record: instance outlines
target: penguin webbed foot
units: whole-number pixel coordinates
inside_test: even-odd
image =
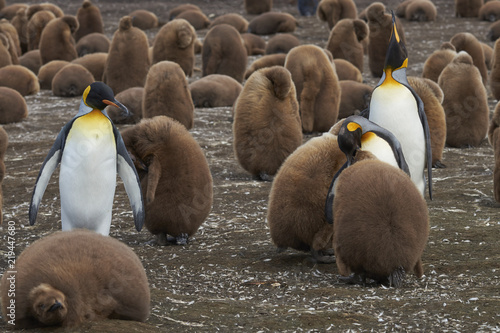
[[[287,249],[287,247],[277,247],[276,252],[279,253],[285,252]]]
[[[157,237],[157,244],[161,246],[174,245],[185,245],[188,243],[189,239],[189,235],[186,233],[182,233],[174,237],[174,236],[167,235],[166,233],[160,233],[156,235]]]
[[[336,262],[333,249],[319,250],[317,250],[311,249],[311,254],[314,260],[318,263],[329,264],[334,263]]]
[[[265,172],[261,172],[258,174],[253,176],[253,179],[259,181],[271,181],[273,180],[273,176],[269,175]]]
[[[338,277],[339,281],[347,284],[358,285],[366,286],[366,278],[365,274],[361,274],[353,273],[351,275],[347,276],[340,276]]]
[[[444,164],[439,160],[435,162],[432,166],[434,168],[439,169],[443,168],[447,168],[448,167]]]
[[[394,270],[387,278],[387,283],[389,287],[393,287],[397,288],[401,287],[406,276],[406,272],[404,268],[400,266]]]

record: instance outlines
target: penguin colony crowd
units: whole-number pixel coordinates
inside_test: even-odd
[[[442,155],[444,147],[477,147],[486,136],[494,149],[496,161],[493,186],[496,200],[500,202],[500,106],[490,120],[487,98],[489,92],[500,99],[500,44],[491,49],[470,33],[460,32],[427,58],[421,77],[407,77],[408,57],[402,20],[434,21],[438,13],[430,0],[405,0],[393,11],[376,1],[359,13],[354,0],[325,0],[309,3],[298,0],[301,13],[315,14],[332,30],[324,48],[302,43],[293,35],[298,21],[290,14],[272,11],[272,0],[243,2],[247,14],[255,16],[248,22],[241,14],[232,13],[209,19],[197,5],[185,4],[171,9],[164,24],[151,12],[139,9],[120,19],[119,27],[110,41],[106,36],[99,8],[89,0],[84,0],[75,17],[51,3],[0,5],[0,124],[15,123],[29,116],[23,96],[35,94],[41,89],[51,89],[55,96],[83,96],[74,118],[63,127],[44,161],[34,188],[28,217],[33,226],[52,172],[61,164],[59,179],[62,230],[35,242],[16,259],[16,327],[76,326],[85,321],[109,318],[145,321],[149,314],[150,293],[146,275],[140,260],[127,245],[109,236],[117,172],[123,181],[133,212],[136,230],[140,231],[143,225],[157,237],[157,244],[186,244],[210,213],[213,201],[212,176],[202,149],[188,131],[194,126],[194,107],[233,106],[233,134],[235,159],[255,180],[272,180],[267,217],[272,240],[279,250],[289,248],[309,252],[317,262],[334,263],[345,282],[366,284],[369,280],[395,287],[402,286],[406,272],[423,276],[421,256],[428,240],[429,220],[426,199],[432,200],[432,168],[446,168]],[[500,14],[500,1],[455,1],[456,16],[496,21]],[[3,319],[9,319],[9,271],[4,272],[0,289]],[[8,133],[0,129],[0,180],[6,172],[4,164]],[[363,59],[367,57],[370,73],[381,80],[375,88],[363,83]],[[160,28],[151,47],[143,30]],[[188,85],[188,78],[201,69],[202,78]],[[323,133],[303,143],[303,133]],[[489,36],[495,41],[499,29],[493,23]],[[201,54],[202,69],[195,68],[195,54]],[[261,55],[249,67],[246,62],[249,55]],[[195,30],[208,29],[202,43]],[[134,124],[120,132],[114,124]],[[273,35],[266,42],[262,35]],[[106,257],[98,254],[106,249]]]

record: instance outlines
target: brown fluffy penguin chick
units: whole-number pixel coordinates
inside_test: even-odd
[[[331,52],[334,59],[344,59],[348,61],[358,68],[361,72],[363,71],[364,53],[363,41],[368,37],[368,26],[363,20],[357,19],[342,19],[334,26],[330,33],[326,48]]]
[[[487,70],[491,70],[491,66],[493,57],[493,48],[487,44],[483,42],[481,42],[481,46],[482,46]]]
[[[131,87],[144,86],[150,65],[148,40],[146,34],[141,30],[132,26],[132,20],[130,16],[120,18],[119,29],[114,33],[109,51],[103,76],[103,80],[113,91],[116,94]]]
[[[452,147],[470,147],[479,146],[486,135],[488,127],[489,117],[489,111],[486,88],[483,85],[480,72],[474,64],[472,58],[464,51],[460,51],[453,61],[443,70],[439,78],[438,83],[444,94],[444,99],[442,104],[446,115],[446,126],[447,130],[446,143]]]
[[[28,23],[28,19],[26,13],[26,11],[22,9],[19,9],[14,18],[12,18],[11,23],[16,29],[18,33],[22,53],[25,53],[28,49],[28,31],[27,27]]]
[[[346,18],[353,19],[357,19],[357,8],[355,2],[352,0],[323,0],[318,4],[317,11],[317,15],[320,20],[327,22],[330,30],[336,25],[339,20]]]
[[[178,121],[188,129],[192,129],[194,122],[194,106],[188,86],[187,80],[180,66],[176,63],[169,61],[161,61],[151,67],[147,77],[144,89],[143,102],[143,118],[151,118],[160,115],[166,115]]]
[[[44,29],[48,23],[56,18],[52,12],[48,11],[40,11],[36,13],[29,19],[27,27],[28,41],[28,50],[38,49],[40,43],[41,35]]]
[[[201,12],[201,8],[193,4],[188,4],[190,3],[187,4],[179,5],[170,10],[168,14],[169,20],[173,20],[175,18],[181,13],[185,11],[192,10],[197,10]]]
[[[116,107],[111,105],[107,106],[106,110],[113,123],[118,124],[135,124],[139,122],[142,118],[142,106],[143,100],[144,88],[140,87],[135,87],[124,90],[114,97],[118,100],[128,109],[129,113],[125,114],[122,110]]]
[[[342,119],[352,115],[358,114],[369,107],[371,96],[373,89],[370,85],[354,81],[344,80],[339,82],[341,89],[341,95],[339,109],[339,113],[338,118]]]
[[[487,85],[488,75],[487,70],[484,58],[484,52],[481,44],[477,38],[473,34],[469,33],[457,33],[451,38],[450,43],[453,44],[457,52],[464,51],[468,53],[472,57],[474,65],[479,69],[483,82],[483,84]]]
[[[126,320],[145,321],[148,317],[150,305],[150,293],[146,274],[140,260],[131,248],[116,239],[85,230],[75,230],[73,231],[59,231],[36,241],[26,248],[16,260],[15,269],[4,273],[1,285],[2,308],[3,318],[8,320],[10,312],[8,306],[12,299],[9,293],[10,282],[15,279],[16,290],[15,297],[16,310],[14,323],[16,328],[32,328],[55,325],[72,328],[87,322],[109,318]]]
[[[244,33],[240,35],[242,39],[246,49],[247,49],[247,55],[261,55],[265,54],[266,42],[263,38],[257,35],[250,33]]]
[[[269,55],[266,55],[261,57],[257,59],[253,62],[245,73],[245,79],[248,79],[250,76],[252,74],[257,70],[262,68],[276,66],[284,66],[286,57],[286,54],[273,54]]]
[[[350,80],[355,81],[360,83],[364,81],[363,80],[362,74],[358,68],[351,63],[344,59],[334,59],[333,63],[334,63],[336,71],[338,78],[339,81],[346,80]]]
[[[446,141],[446,118],[444,110],[441,104],[443,97],[443,93],[438,84],[431,80],[417,77],[408,77],[408,82],[422,100],[430,132],[431,147],[432,153],[432,166],[435,168],[442,168],[446,167],[442,162],[442,157],[443,151]]]
[[[483,0],[455,0],[455,16],[458,17],[478,17],[479,11],[483,4],[484,4]]]
[[[386,8],[381,2],[374,2],[366,9],[366,13],[368,21],[369,33],[368,56],[369,69],[374,77],[381,77],[384,69],[386,55],[392,31],[392,18],[391,14],[386,13]],[[404,32],[403,27],[398,18],[396,18],[396,25],[398,34],[403,42],[405,42]]]
[[[181,12],[178,16],[177,14],[176,19],[184,19],[190,23],[194,28],[195,30],[199,30],[207,28],[210,24],[211,22],[209,19],[202,11],[198,10],[188,10]]]
[[[8,145],[8,137],[7,132],[2,128],[4,127],[0,127],[0,226],[3,222],[3,193],[2,184],[5,174],[6,169],[5,167],[4,158],[5,160],[5,155]]]
[[[81,65],[87,69],[93,76],[96,81],[101,81],[104,71],[107,58],[107,53],[100,52],[98,53],[94,53],[88,54],[82,57],[80,57],[72,61],[71,63]]]
[[[337,181],[333,206],[334,218],[333,243],[339,273],[345,277],[355,274],[345,279],[349,282],[358,282],[365,283],[365,278],[369,278],[381,283],[396,287],[401,287],[406,273],[414,272],[419,279],[423,273],[421,257],[427,241],[429,231],[428,210],[424,199],[408,175],[401,170],[387,163],[374,159],[367,159],[355,163],[340,174]]]
[[[212,108],[217,107],[232,106],[244,87],[241,84],[230,76],[217,74],[212,74],[201,78],[191,83],[189,87],[195,108],[196,107]]]
[[[234,13],[227,13],[229,14],[225,14],[218,17],[213,20],[208,28],[210,29],[216,25],[221,24],[228,24],[234,27],[238,32],[242,33],[246,33],[248,29],[249,22],[242,16],[240,14]]]
[[[100,9],[89,0],[84,0],[81,7],[78,10],[76,15],[79,25],[78,29],[74,32],[75,41],[77,42],[83,37],[89,34],[94,33],[104,33],[104,27]]]
[[[95,81],[92,73],[83,66],[78,64],[70,63],[58,71],[54,76],[52,80],[52,91],[54,96],[65,97],[70,97],[81,96],[88,86]]]
[[[167,241],[173,241],[179,244],[186,244],[189,237],[193,235],[205,220],[211,210],[213,198],[213,183],[208,163],[200,146],[183,125],[166,116],[158,116],[151,119],[144,119],[138,124],[122,132],[125,145],[132,156],[140,179],[145,203],[145,226],[152,234],[156,235],[159,245],[166,245]],[[175,238],[170,240],[167,235]]]
[[[77,42],[75,47],[79,57],[82,57],[88,54],[95,53],[103,52],[108,53],[111,43],[111,41],[104,34],[100,33],[91,33],[84,36]]]
[[[325,202],[330,184],[334,175],[346,161],[345,155],[339,149],[336,136],[327,132],[319,137],[313,138],[295,150],[284,162],[274,179],[271,189],[268,206],[267,219],[272,240],[279,250],[283,250],[289,247],[299,251],[309,251],[317,261],[334,263],[334,259],[330,252],[332,247],[333,226],[326,221],[324,210]]]
[[[431,1],[427,0],[413,0],[406,6],[405,15],[406,20],[411,21],[417,21],[422,22],[431,21],[435,21],[437,16],[437,10],[435,6]]]
[[[234,111],[233,134],[234,140],[233,144],[235,155],[240,165],[257,179],[268,179],[268,176],[276,173],[283,162],[302,142],[302,136],[298,104],[294,85],[290,73],[284,68],[280,66],[275,66],[261,69],[253,73],[246,82],[241,93],[235,103]]]
[[[63,60],[70,61],[78,57],[75,46],[75,42],[72,35],[78,26],[78,22],[74,16],[67,15],[50,21],[43,30],[40,39],[39,47],[42,64],[45,64],[53,60]]]
[[[52,82],[53,78],[57,73],[61,69],[70,63],[68,61],[60,60],[54,60],[40,67],[38,74],[38,80],[40,85],[40,89],[44,89],[51,90],[52,88]]]
[[[247,14],[253,15],[257,15],[262,14],[262,13],[271,11],[273,1],[271,0],[244,0],[244,7]]]
[[[294,32],[297,26],[298,22],[291,14],[279,12],[266,12],[254,18],[250,21],[248,31],[251,33],[259,35],[269,35],[279,33],[290,33]]]
[[[491,41],[496,41],[500,36],[500,21],[496,21],[489,26],[489,29],[487,34],[487,38]]]
[[[41,63],[40,52],[39,50],[33,50],[25,53],[20,57],[19,58],[19,65],[20,65],[29,69],[36,75],[37,75],[39,70],[42,65]]]
[[[455,47],[450,42],[446,42],[441,45],[440,49],[433,52],[426,60],[424,64],[423,70],[422,77],[429,79],[437,83],[439,76],[444,68],[454,59],[457,53]]]
[[[12,53],[20,57],[22,54],[20,43],[19,35],[17,30],[15,26],[11,24],[12,23],[5,19],[0,19],[0,32],[4,33],[10,37],[9,42],[9,43],[12,47]]]
[[[270,38],[267,43],[265,50],[265,53],[268,54],[282,53],[287,54],[292,48],[300,45],[299,39],[295,36],[286,32],[285,34],[278,34]]]
[[[6,124],[10,123],[19,122],[24,119],[28,117],[28,109],[26,101],[21,94],[17,91],[11,88],[7,87],[0,87],[0,124]]]
[[[132,17],[132,22],[133,26],[138,28],[142,30],[147,30],[152,29],[158,27],[159,23],[158,18],[155,13],[152,12],[147,10],[141,9],[137,9],[139,10],[135,10],[128,15]]]
[[[189,22],[183,19],[174,19],[161,28],[155,38],[153,46],[152,64],[166,60],[178,63],[186,75],[192,77],[195,59],[194,46],[197,39],[195,30]]]
[[[478,13],[478,16],[480,20],[494,22],[500,19],[500,2],[494,1],[490,1],[481,6],[481,7]]]
[[[233,27],[227,24],[221,24],[215,26],[209,30],[204,39],[202,51],[202,76],[213,74],[222,74],[230,76],[241,83],[245,73],[247,61],[247,51],[243,41],[238,31]]]
[[[40,89],[40,87],[37,76],[33,72],[27,68],[20,65],[10,65],[0,68],[0,86],[9,87],[16,90],[23,96],[32,95],[38,93]]]
[[[494,49],[492,58],[490,78],[490,82],[489,82],[492,95],[495,99],[500,100],[500,38],[494,43]]]
[[[12,65],[12,61],[9,52],[10,45],[8,37],[4,33],[0,33],[0,68],[5,66]]]
[[[328,55],[324,50],[317,46],[309,44],[296,47],[289,52],[286,57],[285,68],[289,70],[296,88],[297,96],[300,106],[300,112],[302,123],[302,128],[304,132],[326,132],[334,125],[337,120],[341,94],[340,87],[334,64],[329,59]]]
[[[496,201],[500,203],[500,128],[500,103],[497,103],[494,113],[491,120],[489,124],[488,133],[488,140],[494,151],[495,163],[493,178],[493,187],[494,197]]]

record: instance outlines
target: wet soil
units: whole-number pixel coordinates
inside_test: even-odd
[[[336,265],[315,264],[308,254],[289,250],[278,254],[270,238],[266,220],[268,196],[272,183],[256,181],[238,165],[232,150],[231,108],[195,109],[195,126],[191,132],[205,152],[214,180],[214,199],[212,212],[188,245],[160,247],[152,243],[153,237],[146,229],[136,233],[126,194],[120,182],[116,193],[111,235],[129,245],[142,260],[151,286],[151,314],[145,323],[113,321],[86,324],[77,331],[83,332],[250,331],[354,331],[488,332],[500,330],[500,206],[493,199],[493,151],[485,139],[480,147],[464,149],[445,148],[443,162],[448,168],[433,171],[434,201],[427,200],[430,217],[430,235],[423,257],[425,276],[420,280],[410,275],[401,289],[345,285],[339,281]],[[5,159],[6,175],[3,183],[4,217],[0,240],[0,270],[5,270],[7,247],[6,233],[8,222],[15,225],[17,255],[32,242],[61,229],[57,170],[53,176],[42,201],[36,225],[29,226],[27,214],[33,186],[41,164],[61,127],[76,114],[80,98],[57,98],[48,90],[28,97],[29,117],[22,122],[4,126],[10,141]],[[435,0],[439,15],[435,23],[418,23],[403,21],[409,54],[409,75],[421,75],[424,61],[432,52],[456,33],[467,31],[493,46],[486,38],[489,23],[471,19],[454,19],[454,1]],[[152,10],[165,21],[169,10],[181,1],[152,2],[96,1],[105,19],[106,34],[111,38],[120,17],[138,8]],[[329,32],[326,24],[315,17],[300,17],[295,6],[285,1],[274,0],[274,10],[288,12],[297,17],[301,25],[294,34],[303,42],[325,47]],[[190,1],[200,6],[211,18],[228,12],[237,12],[249,19],[240,1],[198,1]],[[66,13],[75,14],[82,1],[56,1]],[[378,81],[370,75],[365,64],[364,78],[372,86]],[[356,1],[359,10],[365,8],[371,1]],[[384,1],[389,8],[395,8],[399,1]],[[151,41],[158,30],[147,31]],[[208,30],[200,30],[197,35],[202,39]],[[0,330],[5,331],[10,328],[2,322]],[[197,55],[197,67],[201,68],[201,57]],[[198,70],[191,81],[202,76]],[[496,102],[490,97],[491,112]]]

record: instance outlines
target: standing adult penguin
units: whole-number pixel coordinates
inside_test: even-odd
[[[112,90],[102,82],[94,82],[84,91],[78,114],[63,127],[41,167],[34,189],[30,205],[29,214],[30,226],[35,223],[40,202],[49,180],[57,165],[61,163],[59,182],[61,202],[61,210],[62,230],[69,230],[77,228],[84,228],[93,230],[104,235],[108,235],[110,229],[113,201],[116,184],[116,174],[117,170],[124,184],[133,210],[136,229],[140,232],[144,221],[144,205],[138,175],[120,134],[104,110],[106,106],[111,105],[121,108],[124,112],[128,112],[125,106],[115,100]]]
[[[374,90],[371,98],[368,119],[385,128],[394,134],[400,142],[409,167],[411,178],[423,196],[425,192],[425,183],[424,168],[427,160],[429,196],[432,200],[432,160],[430,132],[422,101],[408,83],[406,72],[408,57],[404,43],[398,35],[394,13],[392,13],[392,30],[390,42],[387,52],[383,75]]]

